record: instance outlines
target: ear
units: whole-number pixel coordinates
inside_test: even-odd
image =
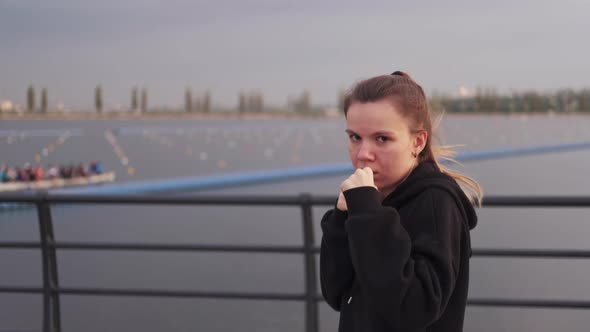
[[[426,144],[428,139],[428,134],[426,130],[420,130],[419,132],[415,134],[414,140],[414,144],[415,152],[419,155],[425,147]]]

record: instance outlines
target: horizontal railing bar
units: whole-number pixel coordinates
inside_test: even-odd
[[[480,257],[493,257],[534,258],[565,258],[563,259],[572,258],[590,258],[590,251],[586,250],[561,250],[539,249],[473,249],[473,255]]]
[[[38,242],[0,242],[0,249],[4,248],[19,249],[40,249],[42,245]]]
[[[0,293],[28,293],[32,294],[39,293],[43,293],[43,288],[41,287],[18,287],[0,286]]]
[[[93,243],[71,242],[62,242],[58,243],[50,244],[47,247],[59,249],[71,249],[94,250],[130,250],[153,251],[197,251],[230,252],[240,252],[279,253],[303,253],[305,248],[297,246],[274,246],[270,245],[266,246],[230,245],[193,245],[171,244],[143,244],[139,243],[135,244],[131,243]]]
[[[485,207],[590,207],[590,197],[578,196],[488,196],[483,199],[482,205]]]
[[[177,290],[154,290],[132,289],[87,288],[54,288],[51,292],[57,292],[61,294],[78,295],[119,296],[158,297],[197,298],[234,299],[265,300],[303,301],[305,298],[304,294],[274,293],[255,293],[221,292],[187,291]],[[496,299],[475,298],[467,300],[467,304],[471,306],[514,307],[555,308],[584,309],[590,309],[590,301],[570,301],[554,300],[532,299]],[[37,287],[5,287],[0,287],[0,293],[43,293],[43,288]],[[323,297],[318,294],[315,298],[316,301],[324,301]]]
[[[301,246],[274,246],[270,245],[266,246],[238,245],[193,245],[171,244],[156,244],[134,243],[96,243],[74,242],[62,242],[58,243],[48,243],[47,248],[66,249],[93,250],[128,250],[151,251],[183,251],[206,252],[220,252],[279,253],[302,253],[306,250]],[[39,242],[0,242],[0,249],[4,248],[19,249],[38,249],[42,247]],[[316,248],[318,253],[320,248]]]
[[[236,245],[199,245],[165,244],[127,243],[95,243],[73,242],[60,242],[58,243],[49,243],[47,247],[51,248],[71,250],[128,250],[153,251],[226,252],[289,253],[304,253],[304,248],[297,246],[276,246],[272,245],[262,246]],[[502,257],[525,258],[553,258],[572,259],[579,258],[590,259],[590,250],[528,249],[473,249],[473,256],[480,257]],[[36,242],[0,242],[0,249],[4,248],[23,249],[38,249],[42,246]],[[315,254],[320,253],[320,248],[316,247],[312,249]]]
[[[56,290],[59,294],[80,295],[120,296],[158,297],[174,297],[181,298],[185,297],[196,298],[238,299],[265,300],[279,300],[298,301],[306,299],[304,294],[276,293],[251,293],[229,292],[215,292],[193,291],[171,290],[128,289],[90,288],[61,288]]]
[[[95,288],[61,288],[52,288],[51,292],[62,294],[79,295],[123,296],[167,297],[182,297],[205,298],[249,299],[258,300],[294,300],[301,301],[305,299],[305,294],[275,293],[251,293],[229,292],[207,292],[201,291],[169,290],[129,289]],[[1,286],[0,293],[44,293],[43,287],[15,287]]]
[[[186,204],[193,205],[262,205],[277,205],[298,206],[308,202],[315,205],[327,205],[334,204],[335,200],[334,197],[312,197],[304,200],[299,196],[253,195],[245,196],[213,196],[179,195],[169,194],[165,196],[151,196],[147,194],[137,194],[131,195],[127,194],[109,195],[85,194],[9,194],[7,195],[0,195],[0,202],[13,202],[34,203],[45,201],[52,203],[87,204],[147,204],[180,205]]]
[[[466,304],[473,306],[483,306],[506,307],[524,307],[547,308],[556,308],[579,309],[590,309],[590,301],[570,301],[550,300],[508,299],[469,299]]]
[[[304,202],[314,205],[333,205],[336,197],[319,195],[304,198],[300,196],[252,195],[245,196],[215,196],[179,195],[151,196],[147,194],[119,194],[115,195],[85,194],[34,194],[14,193],[0,195],[0,202],[13,202],[34,203],[44,201],[52,203],[107,204],[153,204],[174,205],[178,204],[219,205],[300,205]],[[483,201],[483,207],[590,207],[590,197],[574,196],[486,196]]]

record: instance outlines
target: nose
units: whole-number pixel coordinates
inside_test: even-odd
[[[357,159],[359,160],[366,161],[370,161],[374,160],[374,155],[372,147],[369,143],[365,143],[363,142],[360,146],[358,151],[357,154]]]

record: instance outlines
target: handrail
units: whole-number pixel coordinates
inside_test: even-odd
[[[25,294],[32,293],[43,294],[43,332],[61,332],[60,294],[124,296],[211,298],[266,300],[305,301],[305,324],[307,332],[318,332],[318,302],[324,299],[318,294],[317,284],[316,257],[320,250],[314,243],[312,207],[316,205],[334,205],[335,197],[302,194],[297,196],[238,196],[168,195],[164,197],[145,195],[58,194],[39,193],[35,194],[12,193],[0,195],[0,202],[23,203],[34,204],[37,209],[40,237],[40,242],[21,241],[0,242],[0,249],[40,249],[42,254],[43,287],[12,287],[0,286],[0,293],[12,293]],[[249,245],[217,245],[122,243],[79,242],[55,241],[51,213],[51,204],[116,204],[133,205],[140,204],[181,205],[213,205],[300,206],[302,213],[303,246]],[[305,259],[304,271],[305,293],[214,292],[181,290],[152,289],[74,288],[59,286],[56,250],[97,250],[176,251],[205,252],[242,252],[303,254]],[[492,196],[484,198],[483,207],[590,207],[590,197],[570,196]],[[488,257],[586,259],[590,258],[590,250],[511,249],[491,249],[477,248],[472,250],[474,256]],[[470,298],[467,305],[482,306],[590,309],[590,301],[547,300],[541,299],[474,299]]]
[[[160,243],[156,244],[148,243],[136,243],[74,242],[67,242],[61,241],[58,243],[51,243],[47,244],[47,248],[81,250],[97,250],[104,251],[108,250],[125,251],[174,251],[181,252],[185,251],[218,252],[238,252],[261,253],[305,253],[305,248],[298,246],[279,246],[275,245],[269,246],[243,245],[185,245]],[[552,249],[493,249],[479,248],[473,250],[473,256],[486,257],[536,258],[585,259],[590,258],[590,250]],[[8,241],[0,243],[0,249],[4,248],[21,249],[40,249],[41,245],[36,242],[27,242]],[[316,246],[312,251],[316,254],[320,252],[320,248]]]
[[[306,194],[295,196],[257,195],[253,196],[227,195],[222,196],[216,195],[196,195],[192,196],[168,194],[164,196],[160,196],[145,194],[46,194],[46,199],[51,203],[86,204],[116,204],[123,205],[146,204],[175,205],[231,205],[266,206],[270,205],[301,206],[303,201],[307,201]],[[534,207],[538,206],[551,208],[558,207],[590,207],[590,196],[486,196],[482,203],[482,207]],[[0,202],[15,203],[38,203],[43,199],[37,194],[9,193],[0,195]],[[318,195],[309,197],[309,203],[313,205],[330,205],[335,204],[335,198],[331,196]]]

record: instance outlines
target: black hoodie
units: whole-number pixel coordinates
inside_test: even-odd
[[[320,259],[320,277],[322,293],[328,304],[340,313],[339,331],[361,331],[365,332],[388,331],[442,331],[447,332],[462,331],[467,296],[471,250],[469,231],[475,227],[477,220],[474,208],[454,179],[442,173],[433,162],[423,162],[384,200],[374,187],[358,187],[344,192],[349,212],[332,209],[325,214],[321,222],[323,232]]]

